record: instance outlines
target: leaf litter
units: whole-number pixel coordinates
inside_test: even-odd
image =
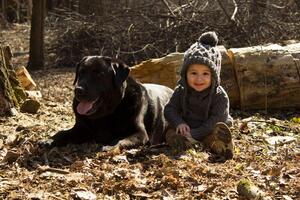
[[[43,96],[40,109],[36,115],[23,113],[7,118],[0,118],[0,199],[242,199],[237,190],[238,183],[244,179],[248,179],[267,196],[273,199],[297,199],[300,195],[300,170],[299,166],[300,156],[299,134],[300,130],[299,120],[300,116],[299,112],[294,111],[287,114],[277,113],[267,115],[232,111],[235,121],[232,131],[235,144],[235,155],[233,160],[224,161],[214,160],[209,152],[194,148],[181,153],[166,146],[152,147],[147,146],[134,149],[111,152],[102,152],[97,144],[70,145],[60,148],[54,148],[48,151],[39,148],[38,141],[49,137],[61,130],[71,128],[74,123],[74,116],[72,112],[72,106],[74,69],[52,69],[31,73]],[[16,58],[17,62],[24,62],[27,58]]]

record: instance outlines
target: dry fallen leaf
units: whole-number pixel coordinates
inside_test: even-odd
[[[5,163],[5,162],[9,163],[12,163],[16,161],[21,155],[20,151],[18,150],[20,149],[14,148],[9,150],[8,150],[5,155],[2,161],[0,162]]]
[[[96,200],[97,198],[97,196],[93,193],[89,191],[87,191],[83,189],[73,189],[75,190],[71,193],[74,198],[77,198],[81,200]]]
[[[273,145],[281,145],[291,143],[296,141],[296,138],[291,136],[271,136],[273,137],[269,137],[265,138],[265,140],[268,144]]]

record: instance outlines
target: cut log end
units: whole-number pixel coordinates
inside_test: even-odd
[[[272,199],[269,197],[261,190],[250,181],[251,180],[245,179],[241,179],[243,180],[240,180],[237,187],[237,191],[239,195],[247,199],[268,200]]]
[[[18,80],[19,80],[22,87],[27,90],[31,90],[35,88],[36,88],[36,84],[32,78],[31,77],[29,73],[23,65],[22,67],[20,67],[16,68],[16,73]]]

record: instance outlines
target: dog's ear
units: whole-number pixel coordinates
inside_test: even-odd
[[[87,58],[87,56],[86,56],[82,58],[81,61],[78,62],[76,66],[76,70],[75,77],[73,84],[74,86],[76,84],[78,77],[78,73],[79,67]]]
[[[114,71],[115,75],[114,79],[115,85],[117,88],[121,87],[121,86],[128,76],[130,71],[130,68],[122,61],[118,59],[112,59],[111,61],[111,65]]]

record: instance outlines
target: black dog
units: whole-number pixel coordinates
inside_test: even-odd
[[[130,68],[119,60],[101,56],[87,56],[82,59],[78,65],[76,70],[75,85],[75,96],[73,102],[73,108],[76,118],[76,122],[73,128],[69,130],[59,132],[51,138],[51,146],[61,146],[70,143],[75,143],[94,142],[106,145],[107,149],[111,147],[118,147],[123,148],[143,145],[149,142],[152,144],[158,144],[164,142],[165,138],[165,133],[168,125],[163,116],[163,108],[171,96],[173,91],[169,88],[164,86],[152,84],[143,84],[139,83],[129,76]]]

